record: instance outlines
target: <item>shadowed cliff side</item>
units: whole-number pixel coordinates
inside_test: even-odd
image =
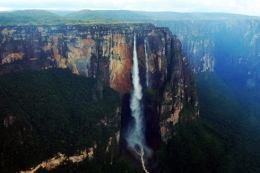
[[[92,88],[92,98],[95,103],[103,97],[104,87],[109,86],[121,94],[121,109],[116,113],[121,113],[121,140],[124,136],[127,128],[131,126],[131,122],[129,103],[129,94],[132,89],[132,77],[131,70],[133,62],[133,54],[134,34],[136,34],[136,47],[139,73],[143,96],[144,113],[145,139],[149,148],[153,150],[158,150],[161,146],[162,141],[166,142],[173,137],[174,133],[173,126],[179,122],[184,122],[196,119],[198,116],[198,103],[193,75],[189,67],[185,56],[182,50],[181,42],[166,28],[156,27],[150,24],[116,24],[112,25],[103,25],[81,26],[77,25],[59,26],[30,26],[0,27],[0,58],[1,62],[0,71],[2,75],[10,72],[31,69],[37,70],[53,68],[63,68],[67,69],[73,73],[91,78],[96,79],[96,83]],[[146,83],[149,76],[149,85]]]
[[[74,25],[62,26],[31,26],[1,27],[0,43],[1,74],[9,71],[26,69],[26,67],[37,69],[46,69],[55,67],[60,68],[69,68],[73,73],[93,78],[97,78],[101,81],[98,85],[106,85],[116,90],[122,95],[129,92],[132,88],[130,71],[132,66],[133,38],[133,34],[137,33],[137,50],[141,84],[144,89],[143,93],[147,93],[146,90],[151,90],[156,96],[151,98],[148,93],[144,99],[145,103],[145,112],[147,131],[147,139],[152,142],[148,142],[154,148],[158,148],[160,144],[158,139],[161,132],[163,140],[167,139],[167,129],[169,124],[174,124],[178,121],[181,110],[188,105],[194,106],[194,118],[197,114],[197,101],[194,82],[185,57],[182,51],[180,42],[176,37],[172,35],[168,28],[162,28],[149,24],[116,24],[112,25],[102,25],[82,26]],[[25,66],[11,67],[7,65],[12,62],[16,62],[21,59]],[[147,53],[149,59],[145,59],[145,51],[144,40],[147,39],[149,50]],[[148,71],[150,78],[150,86],[146,87],[146,71]],[[184,122],[189,118],[183,118],[179,119]],[[149,67],[146,67],[146,61],[149,61]],[[158,136],[154,138],[153,135]]]

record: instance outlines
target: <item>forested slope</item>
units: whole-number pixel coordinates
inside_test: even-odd
[[[0,159],[1,161],[0,172],[16,172],[19,170],[25,170],[53,157],[59,152],[70,156],[89,148],[93,147],[96,142],[97,147],[94,151],[94,155],[103,158],[108,144],[109,138],[114,136],[120,130],[120,119],[116,111],[119,107],[120,103],[120,98],[117,92],[108,87],[104,87],[102,91],[96,89],[96,80],[72,74],[69,71],[61,69],[52,69],[43,71],[26,71],[8,74],[0,77],[0,119],[1,123],[0,128]],[[115,153],[114,149],[116,141],[112,141],[113,144],[108,153],[110,156],[109,163],[112,157],[110,152]],[[104,158],[102,164],[106,162]]]

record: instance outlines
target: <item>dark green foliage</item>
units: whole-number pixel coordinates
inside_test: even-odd
[[[165,150],[164,157],[164,161],[169,169],[165,168],[165,172],[172,172],[173,169],[175,173],[176,172],[185,172],[190,173],[195,172],[193,173],[206,172],[217,172],[221,167],[222,163],[224,159],[223,158],[225,153],[223,148],[221,144],[216,137],[207,131],[200,122],[189,122],[184,125],[179,123],[175,130],[177,133],[167,144],[163,149]],[[170,169],[172,171],[166,171]]]
[[[254,126],[253,124],[260,124],[260,117],[249,113],[254,111],[253,107],[249,108],[245,103],[249,100],[245,100],[238,93],[236,90],[238,86],[236,88],[232,88],[214,73],[205,73],[197,75],[197,86],[200,105],[200,113],[201,117],[204,122],[206,131],[207,131],[214,135],[223,146],[225,151],[224,160],[222,167],[219,172],[260,172],[260,156],[259,152],[260,146],[260,138],[259,140],[260,130],[259,126]],[[252,125],[252,119],[254,122]]]
[[[157,96],[156,95],[155,91],[151,88],[147,88],[146,91],[146,92],[149,96],[153,98]]]
[[[127,157],[124,153],[118,158],[112,161],[111,157],[104,157],[104,155],[96,155],[97,158],[93,160],[89,161],[87,159],[80,163],[75,164],[71,163],[64,164],[59,166],[55,169],[50,172],[57,173],[65,173],[63,172],[70,173],[68,172],[75,173],[97,173],[95,172],[102,173],[110,173],[108,172],[115,173],[119,173],[123,172],[136,173],[141,172],[141,171],[134,167],[132,163]],[[37,173],[41,171],[44,172],[46,170],[40,169],[37,172]]]
[[[187,103],[181,111],[180,114],[181,117],[191,117],[189,118],[196,116],[195,113],[196,113],[195,106],[191,105],[192,104]]]
[[[119,106],[120,100],[119,94],[115,91],[105,86],[102,92],[103,98],[93,102],[93,94],[95,90],[96,81],[85,77],[71,74],[69,71],[61,69],[52,69],[44,71],[27,71],[5,75],[0,77],[0,119],[1,123],[0,128],[0,159],[1,161],[0,172],[15,172],[19,170],[24,170],[36,165],[60,152],[69,156],[75,154],[77,150],[83,150],[94,146],[94,141],[98,142],[98,147],[100,151],[96,150],[98,157],[105,158],[105,152],[109,137],[113,137],[120,128],[118,115],[116,115],[116,110]],[[15,121],[11,124],[3,124],[7,117],[15,117]],[[113,151],[108,153],[111,161]],[[103,124],[101,120],[107,121],[107,125]]]
[[[162,146],[160,150],[156,152],[157,157],[161,159],[161,166],[164,172],[205,173],[215,173],[260,172],[260,155],[258,151],[260,150],[260,127],[259,129],[260,118],[254,115],[254,106],[248,111],[246,101],[241,99],[241,93],[238,95],[236,89],[232,89],[219,77],[214,73],[204,73],[202,74],[197,74],[197,88],[200,106],[200,118],[195,121],[189,121],[184,124],[178,124],[172,128],[172,132],[173,138],[169,140],[167,144]],[[186,117],[193,112],[191,105],[187,105],[180,113],[182,117]]]

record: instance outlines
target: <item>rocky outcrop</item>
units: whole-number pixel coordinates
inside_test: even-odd
[[[117,91],[124,97],[125,94],[129,93],[132,87],[131,82],[131,72],[133,52],[133,37],[136,33],[137,41],[137,50],[141,84],[143,88],[145,108],[146,136],[149,146],[154,149],[159,148],[161,135],[164,141],[171,137],[170,126],[175,124],[179,121],[184,121],[192,119],[198,115],[198,104],[194,81],[185,56],[182,50],[181,42],[174,36],[173,36],[168,28],[164,28],[156,27],[150,24],[120,24],[116,25],[67,26],[30,26],[4,27],[0,28],[1,33],[0,38],[0,61],[2,65],[19,60],[29,64],[33,64],[40,69],[57,68],[69,68],[73,73],[90,77],[95,78],[99,81],[97,88],[102,88],[101,84],[109,86]],[[182,116],[181,111],[188,106],[191,106],[190,116]],[[147,40],[149,49],[145,49],[144,42],[145,38]],[[149,74],[149,87],[146,83],[147,70]],[[148,54],[148,60],[144,55]]]
[[[70,162],[75,163],[82,162],[85,158],[89,158],[87,159],[91,160],[93,156],[93,147],[88,149],[89,150],[87,153],[87,150],[81,151],[80,154],[73,156],[67,157],[66,155],[59,152],[58,153],[55,157],[52,158],[47,160],[48,161],[44,161],[38,165],[34,167],[29,170],[25,171],[19,171],[22,173],[35,173],[39,168],[43,168],[49,171],[54,169],[63,163],[63,164],[67,164],[65,162],[69,163]]]
[[[223,68],[226,72],[227,68],[229,73],[239,73],[259,75],[258,72],[253,69],[259,68],[260,46],[260,21],[256,19],[236,19],[232,20],[199,20],[191,21],[193,20],[173,21],[156,21],[155,23],[160,26],[169,26],[172,32],[176,34],[183,44],[183,50],[189,59],[189,62],[194,72],[217,71],[223,74]]]
[[[170,70],[168,73],[168,78],[167,82],[164,86],[163,99],[161,103],[160,112],[161,117],[160,124],[161,133],[163,141],[167,141],[167,139],[172,137],[172,132],[169,128],[179,122],[185,122],[188,120],[192,120],[199,115],[198,110],[198,101],[197,97],[196,88],[192,72],[188,67],[188,63],[186,58],[182,50],[182,46],[180,40],[178,40],[176,36],[172,37],[172,41],[171,58],[169,63],[168,61],[168,69]]]

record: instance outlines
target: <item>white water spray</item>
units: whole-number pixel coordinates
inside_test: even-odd
[[[150,83],[149,68],[149,45],[147,37],[146,39],[145,37],[144,42],[145,54],[146,68],[146,86],[149,87]]]
[[[140,83],[137,54],[136,45],[136,35],[134,35],[134,41],[133,58],[132,77],[133,89],[131,95],[130,101],[131,115],[134,119],[134,124],[132,128],[130,130],[126,139],[128,144],[128,147],[133,150],[140,156],[141,160],[142,166],[145,172],[148,173],[148,172],[145,166],[145,162],[144,157],[145,153],[149,155],[151,153],[150,149],[146,146],[144,138],[144,133],[143,124],[144,126],[143,117],[143,111],[142,106],[143,108],[142,101],[142,87]]]

